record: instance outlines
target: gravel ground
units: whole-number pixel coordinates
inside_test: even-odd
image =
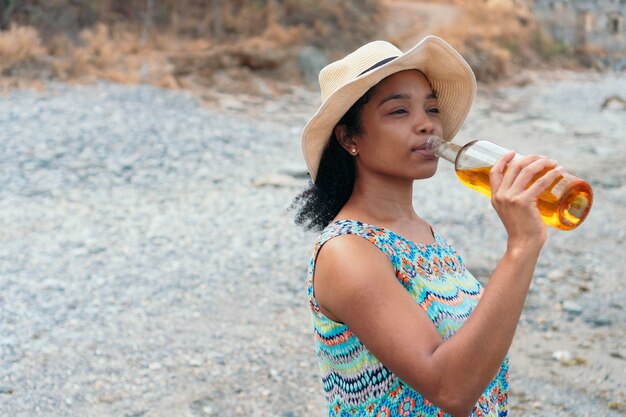
[[[97,416],[149,417],[270,416],[323,416],[323,403],[306,302],[306,265],[315,235],[295,228],[288,205],[307,182],[299,148],[299,132],[318,102],[318,94],[295,88],[292,94],[275,100],[224,96],[208,109],[188,94],[151,88],[103,84],[88,86],[50,85],[44,93],[16,92],[0,99],[0,417]],[[626,77],[614,75],[545,74],[528,86],[482,90],[459,139],[488,138],[523,152],[546,153],[591,182],[596,196],[591,214],[582,226],[571,232],[550,231],[512,350],[511,408],[513,416],[618,416],[626,412],[624,254],[626,233],[625,110],[600,110],[603,99],[616,94],[626,98]],[[444,161],[436,178],[416,185],[417,210],[456,246],[473,272],[486,281],[505,245],[505,237],[488,200],[460,185]]]

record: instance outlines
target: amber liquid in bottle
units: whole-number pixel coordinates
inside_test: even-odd
[[[563,174],[538,196],[537,205],[541,216],[546,224],[562,230],[570,230],[582,223],[588,214],[592,203],[592,189],[586,181],[567,173]],[[489,178],[489,171],[497,159],[508,150],[490,142],[484,141],[473,141],[463,147],[441,141],[428,147],[437,155],[454,162],[457,175],[461,182],[468,187],[491,198],[491,192]],[[535,176],[529,185],[545,174],[547,169]]]

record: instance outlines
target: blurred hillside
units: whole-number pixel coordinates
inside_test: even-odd
[[[288,85],[306,83],[313,86],[318,71],[322,66],[367,41],[385,37],[405,50],[426,33],[440,34],[462,52],[482,82],[507,79],[518,74],[520,69],[553,66],[578,67],[580,63],[579,55],[563,44],[553,41],[537,23],[528,9],[510,1],[436,1],[364,0],[357,2],[333,0],[94,0],[87,2],[64,0],[0,0],[0,75],[4,88],[31,86],[51,80],[70,82],[87,82],[105,80],[122,83],[147,83],[166,88],[212,89],[227,93],[241,92],[269,95],[280,94]]]

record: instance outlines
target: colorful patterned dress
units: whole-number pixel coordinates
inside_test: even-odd
[[[333,417],[354,416],[449,416],[440,409],[407,385],[376,359],[346,325],[330,320],[320,310],[315,299],[312,280],[316,257],[323,244],[333,237],[348,234],[360,236],[377,246],[390,260],[398,280],[427,314],[444,340],[450,338],[462,325],[476,306],[483,290],[482,286],[466,269],[461,258],[448,243],[435,233],[435,242],[431,244],[417,244],[387,229],[351,220],[339,220],[328,225],[318,239],[309,265],[308,292],[313,321],[315,343],[329,415]],[[475,417],[507,416],[508,380],[508,356],[502,364],[495,378],[488,386],[478,401],[471,415]]]

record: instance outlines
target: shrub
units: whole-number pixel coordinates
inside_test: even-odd
[[[46,52],[42,45],[36,29],[29,27],[13,25],[6,31],[0,31],[0,74],[7,75],[18,67],[28,65],[42,58]]]

